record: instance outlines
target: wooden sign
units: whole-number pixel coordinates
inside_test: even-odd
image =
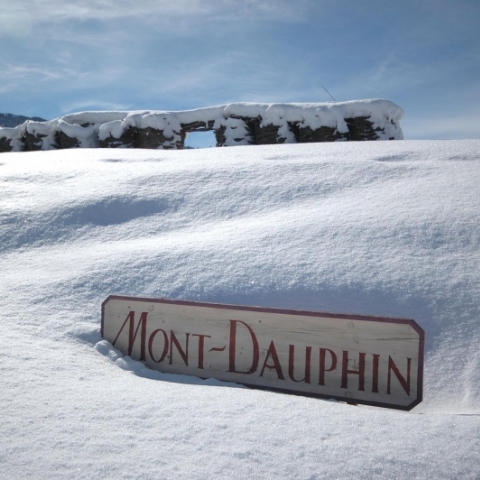
[[[424,332],[413,320],[342,315],[303,311],[296,311],[158,299],[109,296],[102,305],[102,335],[124,354],[141,361],[153,369],[168,373],[185,374],[243,384],[252,387],[404,410],[410,410],[422,401]]]

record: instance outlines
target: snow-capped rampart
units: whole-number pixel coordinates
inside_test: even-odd
[[[279,104],[237,103],[177,112],[158,111],[86,112],[71,114],[46,122],[28,121],[14,128],[0,128],[0,151],[14,151],[47,150],[67,148],[123,148],[182,149],[188,132],[214,130],[218,146],[228,146],[254,144],[298,143],[367,140],[398,140],[404,138],[399,122],[403,115],[403,109],[388,100],[374,99],[339,103]]]

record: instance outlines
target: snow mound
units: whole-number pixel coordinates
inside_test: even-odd
[[[115,150],[77,150],[2,154],[0,168],[1,349],[0,356],[2,412],[0,416],[2,473],[9,478],[195,478],[478,478],[480,438],[480,195],[480,140],[309,144],[178,151]],[[100,336],[100,304],[110,294],[168,298],[272,307],[412,318],[426,331],[424,402],[408,413],[272,393],[155,372],[122,355]]]

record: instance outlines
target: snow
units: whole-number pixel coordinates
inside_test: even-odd
[[[310,127],[313,131],[323,126],[334,128],[341,133],[349,132],[345,119],[356,117],[368,117],[381,140],[396,139],[404,139],[399,123],[404,114],[401,108],[388,100],[378,99],[370,99],[337,103],[283,104],[237,103],[177,112],[152,111],[96,112],[85,112],[70,114],[60,118],[45,122],[28,121],[13,129],[0,129],[0,137],[10,140],[13,151],[22,151],[20,139],[25,133],[42,136],[42,150],[56,149],[55,133],[60,130],[69,136],[78,139],[80,147],[89,148],[98,146],[98,140],[105,140],[110,137],[119,138],[129,127],[152,128],[163,131],[165,136],[173,139],[168,145],[173,148],[176,142],[181,140],[180,134],[182,126],[197,122],[212,123],[215,129],[225,127],[226,146],[248,145],[245,123],[236,117],[261,118],[260,126],[274,125],[279,127],[279,134],[286,143],[295,143],[295,139],[287,124],[295,123],[302,127]]]
[[[480,478],[480,294],[478,276],[480,269],[480,140],[454,141],[353,142],[321,144],[253,146],[225,149],[170,151],[83,149],[43,152],[7,153],[0,155],[0,298],[1,318],[0,461],[4,478],[439,478]],[[119,353],[100,336],[100,304],[110,294],[116,294],[412,318],[426,331],[424,402],[408,413],[248,389],[237,385],[155,372]]]

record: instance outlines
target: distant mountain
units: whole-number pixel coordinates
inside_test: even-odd
[[[46,121],[45,119],[38,117],[29,117],[7,113],[0,113],[0,127],[14,127],[23,123],[27,120],[40,121]]]

